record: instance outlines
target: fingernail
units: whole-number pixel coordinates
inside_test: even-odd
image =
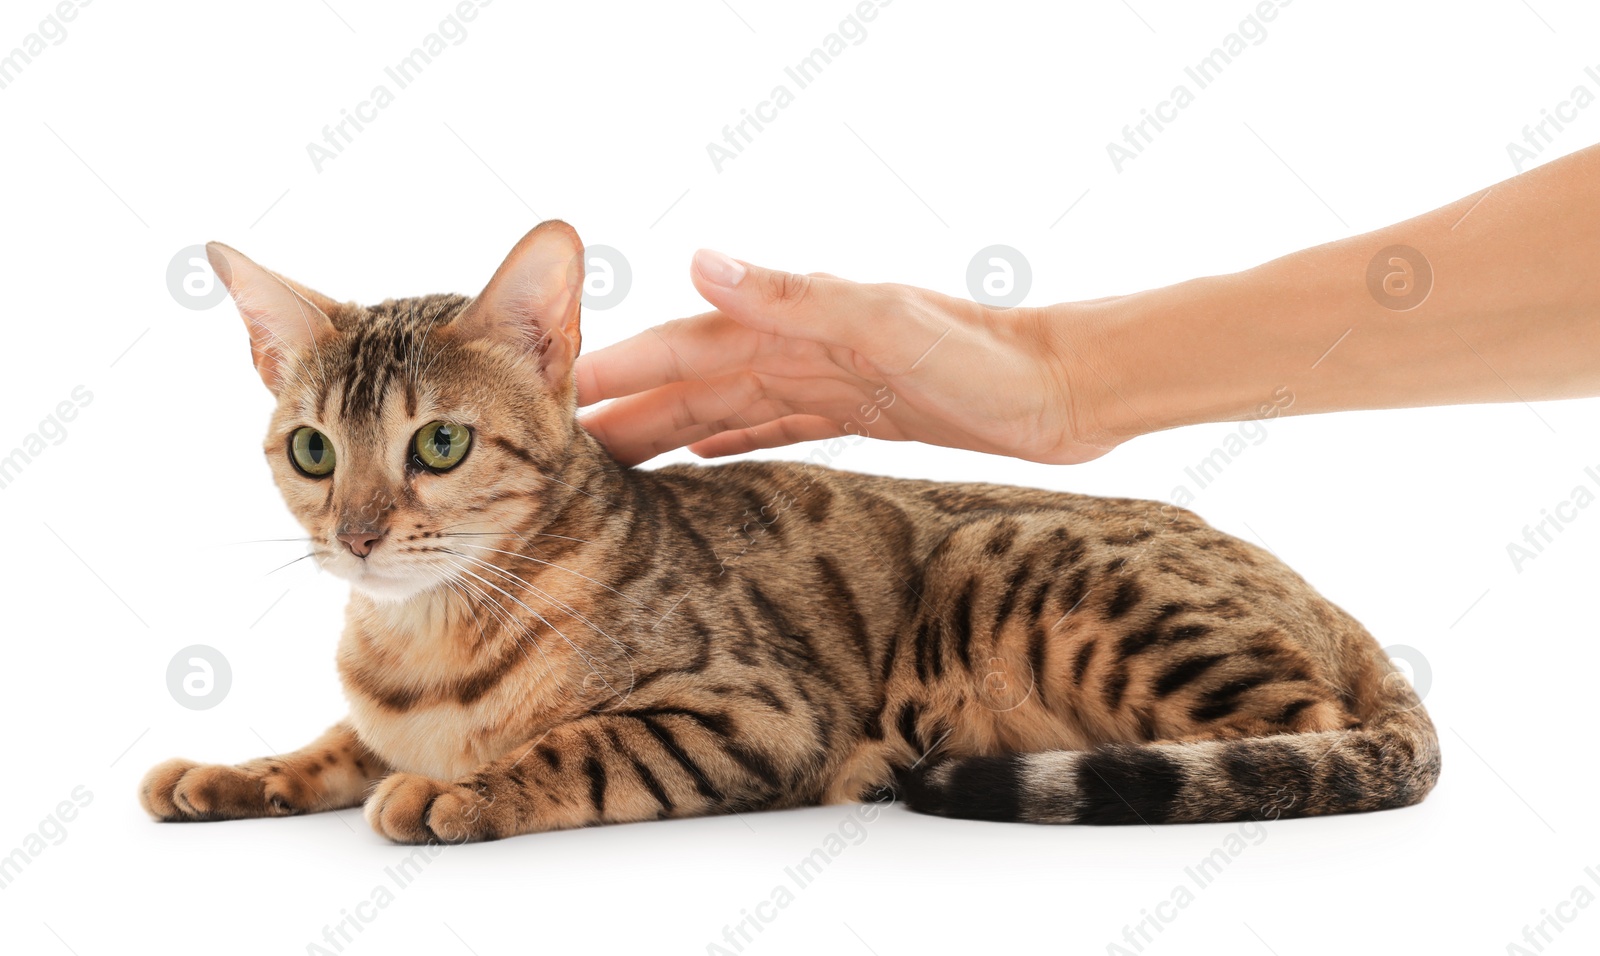
[[[731,288],[736,287],[748,271],[743,264],[721,253],[707,249],[701,249],[696,252],[693,261],[695,269],[708,281],[716,285]]]

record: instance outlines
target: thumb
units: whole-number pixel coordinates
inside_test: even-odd
[[[864,335],[877,326],[889,299],[876,287],[821,274],[801,275],[756,266],[704,248],[694,255],[690,276],[696,288],[705,299],[730,318],[755,331],[860,349],[868,344]]]

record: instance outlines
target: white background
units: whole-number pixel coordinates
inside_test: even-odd
[[[375,837],[356,811],[277,821],[160,827],[136,807],[134,785],[148,766],[173,755],[228,762],[300,746],[343,713],[332,660],[345,586],[304,563],[271,575],[298,547],[241,541],[298,535],[259,456],[269,406],[231,304],[194,312],[168,294],[165,269],[178,249],[216,238],[339,299],[479,289],[514,241],[539,219],[559,216],[630,259],[634,285],[621,306],[585,318],[590,348],[701,308],[686,278],[691,250],[708,245],[763,264],[964,292],[967,260],[993,242],[1020,248],[1034,264],[1033,304],[1118,293],[1236,268],[1421,213],[1513,174],[1505,146],[1600,66],[1600,12],[1575,0],[1295,2],[1120,175],[1105,151],[1252,10],[1251,2],[895,3],[720,174],[705,151],[852,10],[851,2],[494,3],[320,173],[305,151],[452,10],[449,1],[119,4],[98,0],[0,93],[0,275],[4,275],[0,455],[19,445],[80,384],[94,398],[0,495],[5,530],[0,856],[21,845],[78,785],[94,799],[0,895],[1,948],[14,953],[300,953],[369,896],[407,852]],[[744,949],[746,953],[1102,952],[1183,883],[1196,893],[1144,953],[1498,953],[1570,896],[1600,854],[1593,803],[1594,560],[1600,509],[1586,511],[1538,558],[1515,569],[1506,548],[1600,466],[1600,404],[1503,405],[1281,419],[1198,495],[1194,507],[1220,527],[1267,544],[1389,643],[1416,647],[1433,672],[1427,701],[1442,734],[1445,773],[1432,798],[1408,811],[1276,824],[1200,891],[1184,875],[1237,827],[1042,828],[949,821],[888,809]],[[555,833],[444,851],[345,947],[346,953],[706,952],[852,811],[835,808]],[[1166,499],[1237,424],[1148,436],[1090,465],[1051,468],[938,449],[871,443],[849,450],[844,468]],[[232,692],[213,710],[180,708],[165,685],[168,659],[195,642],[214,646],[232,662]],[[1549,952],[1592,952],[1600,941],[1600,911],[1572,908]],[[0,53],[21,40],[53,9],[47,0],[14,0],[0,12]],[[1540,162],[1600,140],[1599,104],[1561,133]]]

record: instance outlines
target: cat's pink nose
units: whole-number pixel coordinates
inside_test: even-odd
[[[362,530],[358,531],[339,532],[336,536],[340,542],[347,546],[351,553],[358,557],[365,557],[369,555],[384,535],[385,531]]]

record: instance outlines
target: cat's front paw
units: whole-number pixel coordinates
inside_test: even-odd
[[[409,773],[395,773],[383,779],[365,802],[363,814],[376,832],[397,843],[412,844],[473,842],[497,838],[485,817],[488,802],[476,792],[464,786]]]
[[[140,783],[139,794],[141,806],[156,820],[165,822],[222,820],[292,815],[303,811],[296,803],[296,785],[276,771],[221,765],[201,765],[184,759],[173,759],[153,767]]]

